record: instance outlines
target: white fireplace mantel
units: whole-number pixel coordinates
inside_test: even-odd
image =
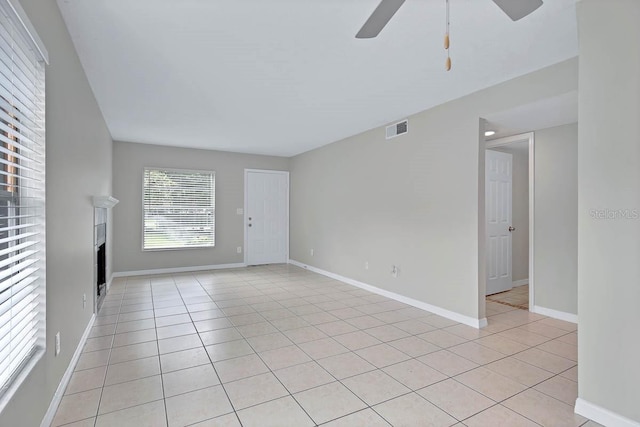
[[[119,200],[111,196],[93,196],[93,203],[94,207],[101,208],[111,209],[112,208],[119,202]]]

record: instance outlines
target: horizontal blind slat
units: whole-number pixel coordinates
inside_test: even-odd
[[[26,353],[30,352],[29,346],[32,345],[32,342],[37,331],[32,327],[34,322],[32,319],[31,322],[25,324],[24,326],[29,326],[20,329],[19,333],[16,337],[11,339],[9,345],[11,349],[9,364],[8,369],[15,369],[22,361],[23,357],[19,357]],[[6,375],[6,372],[1,372],[0,376]]]
[[[5,337],[9,333],[15,333],[19,331],[16,325],[20,324],[23,320],[25,318],[32,314],[32,304],[38,296],[32,292],[26,292],[25,294],[20,296],[20,298],[16,300],[15,304],[11,312],[6,313],[11,315],[11,328],[4,333],[0,335],[0,340]]]
[[[0,269],[19,261],[35,255],[39,253],[39,251],[35,250],[30,250],[28,251],[23,251],[13,255],[1,261],[0,262]]]
[[[29,242],[22,243],[13,247],[6,249],[0,250],[0,257],[9,254],[18,250],[26,249],[40,243],[39,241],[27,241]]]
[[[37,272],[38,268],[28,268],[18,272],[15,276],[13,276],[9,279],[0,282],[0,292],[3,292],[10,287],[13,286],[19,285],[22,280],[28,281],[33,279],[33,277],[28,277]]]
[[[40,62],[38,50],[34,48],[24,21],[1,4],[0,18],[0,399],[16,377],[17,373],[44,338],[44,315],[45,305],[43,299],[45,283],[44,269],[45,229],[44,215],[45,199],[45,95],[44,64]]]
[[[28,277],[28,278],[19,282],[12,288],[6,290],[0,294],[2,303],[0,303],[0,315],[10,310],[14,309],[19,311],[19,307],[15,308],[19,305],[23,298],[27,297],[32,292],[35,296],[35,292],[32,288],[32,286],[36,281],[36,277]]]
[[[144,168],[144,192],[143,199],[144,221],[144,249],[182,248],[187,247],[207,247],[214,246],[215,240],[215,172]]]
[[[4,280],[7,277],[11,276],[12,278],[16,276],[23,271],[37,263],[39,261],[36,259],[29,259],[22,262],[15,264],[10,268],[7,268],[1,271],[0,272],[0,281]]]

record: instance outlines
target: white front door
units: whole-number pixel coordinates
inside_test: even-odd
[[[266,171],[246,170],[245,174],[246,208],[245,218],[246,236],[246,261],[248,265],[254,265],[284,263],[288,262],[289,188],[289,173],[281,171]]]
[[[486,294],[488,295],[506,291],[512,288],[512,207],[512,154],[490,150],[486,150],[486,195],[485,199],[486,207],[487,235],[487,273]]]

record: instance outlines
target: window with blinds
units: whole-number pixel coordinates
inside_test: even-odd
[[[46,50],[44,55],[38,39],[19,5],[15,0],[0,0],[0,401],[5,400],[9,390],[16,388],[35,362],[41,355],[45,347],[45,127],[45,70]]]
[[[209,247],[215,246],[215,172],[205,171],[176,170],[152,168],[144,168],[144,180],[143,211],[144,217],[143,250],[158,250]]]

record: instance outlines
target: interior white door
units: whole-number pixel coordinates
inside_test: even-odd
[[[512,224],[512,154],[490,150],[486,150],[486,191],[485,195],[487,230],[487,272],[486,291],[487,295],[506,291],[512,288],[512,234],[513,229]]]
[[[256,265],[282,263],[286,263],[288,256],[288,220],[289,176],[288,172],[276,171],[246,171],[246,227],[247,237],[245,250],[246,252],[248,265]]]

